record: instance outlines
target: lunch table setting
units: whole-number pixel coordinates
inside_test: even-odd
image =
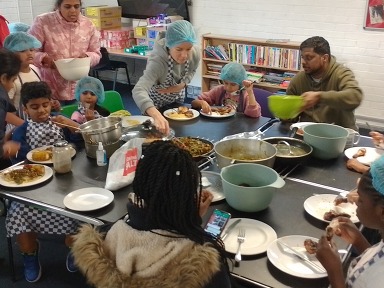
[[[190,149],[187,145],[202,145],[206,149],[191,155],[201,170],[203,188],[211,192],[214,196],[212,204],[203,219],[203,226],[207,225],[212,214],[225,211],[215,220],[228,253],[228,261],[232,275],[241,281],[256,287],[328,287],[327,273],[314,254],[310,254],[303,243],[310,240],[317,242],[335,216],[348,214],[353,222],[359,225],[355,204],[347,203],[335,204],[335,198],[343,197],[355,187],[360,174],[346,168],[346,160],[353,158],[368,166],[383,154],[383,150],[374,146],[371,138],[353,133],[342,127],[332,124],[302,122],[294,123],[276,118],[259,117],[254,118],[215,107],[209,115],[188,107],[186,111],[177,108],[166,110],[163,115],[168,119],[171,132],[168,136],[158,133],[148,116],[138,115],[96,121],[88,125],[84,124],[79,132],[85,139],[85,148],[72,146],[68,150],[71,165],[68,174],[55,170],[53,158],[35,160],[32,156],[33,150],[27,156],[27,160],[0,172],[0,197],[30,205],[98,226],[125,218],[129,219],[126,207],[132,187],[128,184],[118,189],[107,189],[106,183],[115,152],[140,138],[146,138],[142,142],[142,150],[152,140],[171,140],[181,148]],[[43,168],[42,176],[28,181],[23,180],[6,179],[11,171],[23,168],[32,169],[36,165]],[[101,142],[109,159],[109,165],[99,166],[95,158],[99,142]],[[351,253],[350,246],[335,236],[341,258],[345,264]],[[327,212],[331,212],[331,218],[323,217]]]

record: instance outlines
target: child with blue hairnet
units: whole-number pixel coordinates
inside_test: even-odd
[[[14,87],[8,93],[10,98],[18,111],[17,114],[20,118],[26,120],[28,116],[23,112],[23,108],[22,104],[20,100],[20,94],[21,88],[24,83],[37,81],[41,81],[40,76],[38,72],[38,68],[33,65],[33,62],[35,54],[35,50],[42,46],[41,42],[31,35],[25,32],[14,32],[7,36],[4,42],[4,48],[5,48],[17,54],[21,61],[21,68],[17,78],[14,83]],[[53,110],[60,111],[60,103],[56,100],[52,100],[51,103]],[[18,126],[24,122],[22,121],[15,126]]]
[[[254,95],[252,82],[247,79],[247,74],[242,64],[232,62],[225,65],[221,70],[220,79],[222,80],[223,84],[217,86],[207,92],[202,93],[197,99],[192,101],[192,108],[198,109],[202,109],[203,112],[207,114],[212,114],[211,106],[227,106],[238,112],[243,113],[250,117],[256,118],[261,116],[261,108]]]
[[[132,91],[132,95],[135,102],[143,114],[147,114],[153,118],[156,128],[163,133],[168,134],[170,130],[168,121],[163,117],[162,112],[170,108],[175,108],[179,106],[184,102],[185,94],[185,88],[191,81],[195,73],[200,61],[200,53],[198,48],[194,45],[196,42],[196,35],[193,27],[191,23],[185,20],[180,20],[169,24],[165,33],[160,32],[147,62],[146,68],[143,75],[139,80]]]
[[[331,287],[346,287],[359,288],[363,287],[376,288],[382,287],[384,280],[384,275],[383,271],[384,263],[384,163],[384,155],[372,164],[370,170],[364,173],[360,179],[357,190],[357,208],[356,212],[361,224],[365,227],[378,230],[381,236],[381,241],[372,246],[370,244],[358,228],[349,218],[341,217],[337,218],[338,221],[333,225],[333,233],[347,242],[351,244],[361,255],[352,261],[347,272],[347,278],[344,280],[343,268],[337,248],[334,242],[325,235],[320,238],[317,249],[316,256],[327,271]]]
[[[78,102],[79,100],[78,109],[71,115],[71,119],[77,123],[82,124],[88,121],[99,118],[109,116],[110,112],[106,109],[100,106],[104,102],[105,98],[104,89],[102,82],[98,79],[90,76],[86,76],[79,80],[76,85],[75,90],[75,97]]]

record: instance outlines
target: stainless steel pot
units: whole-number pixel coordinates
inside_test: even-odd
[[[122,126],[120,117],[103,117],[105,118],[100,118],[89,121],[79,126],[79,132],[81,133],[86,145],[89,144],[97,146],[98,142],[102,142],[104,146],[119,141],[122,135]]]
[[[262,140],[274,145],[278,145],[277,149],[278,153],[276,156],[275,165],[286,164],[288,165],[301,163],[309,158],[313,150],[312,146],[311,146],[302,140],[289,137],[270,137]],[[294,151],[299,150],[295,148],[299,148],[301,153],[297,153],[301,155],[291,155],[288,151]],[[288,145],[284,144],[285,141]],[[284,151],[281,150],[279,154],[279,149]]]
[[[273,167],[276,158],[277,150],[273,145],[267,142],[261,140],[253,139],[229,139],[220,141],[215,144],[214,149],[216,156],[218,167],[222,168],[235,163],[255,163],[264,165],[269,167]]]

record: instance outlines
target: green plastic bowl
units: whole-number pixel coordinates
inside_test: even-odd
[[[300,114],[303,103],[303,99],[301,96],[287,95],[272,95],[268,97],[268,105],[269,109],[274,116],[280,119],[292,119],[296,117]]]

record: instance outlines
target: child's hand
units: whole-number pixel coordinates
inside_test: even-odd
[[[384,135],[380,133],[375,131],[371,131],[369,134],[372,138],[373,142],[375,146],[380,148],[384,148]]]
[[[210,106],[206,101],[202,100],[201,101],[201,108],[203,113],[207,114],[211,114],[212,110],[211,112],[211,108]]]
[[[6,141],[3,145],[3,158],[7,158],[14,157],[18,152],[20,148],[20,143],[13,141]]]
[[[207,211],[213,199],[213,194],[211,193],[207,190],[202,190],[201,198],[200,203],[199,215],[202,217]]]
[[[61,110],[61,106],[59,101],[57,100],[51,100],[51,104],[52,110],[59,111]]]
[[[250,92],[250,90],[253,90],[253,82],[249,80],[243,80],[242,85],[243,83],[244,89],[248,92]]]
[[[95,119],[94,110],[87,108],[85,110],[85,117],[87,120],[88,121]]]

